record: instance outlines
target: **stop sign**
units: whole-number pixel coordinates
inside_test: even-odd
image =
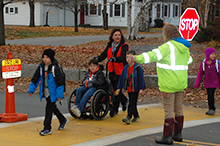
[[[187,8],[184,12],[180,18],[179,31],[182,37],[188,40],[189,41],[191,41],[193,39],[197,32],[199,28],[199,16],[195,8]]]

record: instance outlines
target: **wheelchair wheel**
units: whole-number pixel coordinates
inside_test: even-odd
[[[107,93],[102,89],[98,89],[93,95],[93,97],[91,103],[91,112],[94,118],[98,120],[100,120],[104,118],[107,114],[109,109],[109,97]]]
[[[71,93],[69,97],[68,103],[67,104],[68,110],[69,112],[72,117],[77,118],[77,117],[70,109],[75,103],[74,98],[76,95],[76,89],[74,89]]]

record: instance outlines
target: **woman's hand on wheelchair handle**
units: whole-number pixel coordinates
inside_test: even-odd
[[[109,61],[114,62],[117,60],[115,59],[117,58],[113,57],[109,59]]]

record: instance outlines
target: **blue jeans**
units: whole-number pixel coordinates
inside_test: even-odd
[[[97,89],[98,88],[92,87],[88,89],[83,86],[82,86],[78,88],[77,87],[76,96],[76,105],[78,105],[79,110],[82,112],[84,109],[87,102],[90,98],[95,92]]]

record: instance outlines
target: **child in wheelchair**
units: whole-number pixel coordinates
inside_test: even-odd
[[[120,92],[123,89],[128,91],[129,98],[128,113],[126,118],[122,119],[122,121],[128,124],[130,124],[130,120],[132,117],[133,116],[132,122],[135,122],[139,120],[140,118],[137,108],[137,102],[138,96],[139,94],[143,94],[143,90],[145,89],[145,84],[144,80],[143,71],[142,67],[137,63],[131,60],[130,56],[135,55],[137,55],[136,54],[134,50],[130,50],[126,52],[126,60],[128,64],[125,66],[120,76],[116,92],[116,94]]]
[[[84,109],[86,105],[86,104],[90,98],[95,92],[98,88],[96,87],[104,85],[105,81],[105,77],[103,72],[104,68],[103,66],[99,65],[97,60],[95,59],[93,59],[89,61],[89,68],[87,72],[85,73],[85,77],[83,81],[82,82],[83,86],[80,86],[76,91],[76,98],[75,105],[70,108],[71,111],[78,117],[82,116],[81,115],[81,113]]]

